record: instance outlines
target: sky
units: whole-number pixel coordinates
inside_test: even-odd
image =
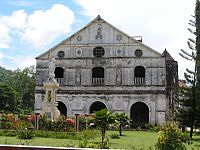
[[[179,56],[180,49],[189,50],[187,44],[188,38],[196,38],[186,29],[192,27],[188,25],[189,20],[193,18],[195,6],[195,0],[0,0],[0,66],[13,70],[20,68],[21,69],[35,64],[35,58],[39,55],[68,37],[86,25],[98,15],[111,24],[131,36],[142,36],[143,43],[161,53],[166,49],[179,64],[179,78],[183,79],[183,73],[185,72],[185,68],[193,68],[193,63],[186,60]]]

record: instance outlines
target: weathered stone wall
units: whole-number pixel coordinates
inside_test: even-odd
[[[36,98],[35,108],[39,113],[44,97],[44,90],[42,86],[47,78],[48,72],[48,57],[50,54],[55,56],[56,60],[56,67],[62,67],[64,70],[64,76],[63,81],[58,91],[57,100],[63,102],[67,108],[67,114],[70,116],[79,113],[89,113],[90,107],[93,102],[98,101],[104,103],[109,110],[119,112],[126,112],[127,115],[130,115],[130,110],[132,105],[137,102],[143,102],[149,107],[149,121],[154,124],[159,124],[165,121],[166,101],[165,91],[166,83],[166,76],[165,59],[160,54],[149,47],[135,40],[106,22],[100,18],[96,20],[92,21],[89,25],[43,54],[37,58],[37,82],[35,98]],[[92,82],[92,69],[95,67],[104,67],[104,84],[99,86],[93,85]],[[142,66],[145,68],[145,84],[141,85],[135,85],[134,81],[135,67]],[[104,47],[105,53],[102,58],[96,58],[93,54],[93,49],[98,46]],[[142,56],[138,57],[134,54],[137,49],[142,50]],[[62,50],[65,54],[63,58],[59,58],[57,54]]]

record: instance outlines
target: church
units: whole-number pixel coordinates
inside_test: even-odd
[[[170,116],[170,111],[173,107],[173,90],[178,80],[178,65],[177,63],[166,50],[161,54],[143,43],[141,37],[131,36],[118,29],[106,21],[100,16],[98,16],[84,27],[69,37],[37,57],[36,58],[36,76],[35,99],[35,112],[41,114],[45,99],[45,92],[43,84],[48,80],[49,68],[49,56],[53,56],[55,59],[55,70],[54,68],[55,79],[59,85],[56,95],[57,107],[60,113],[68,117],[73,116],[76,114],[90,114],[103,108],[107,108],[109,111],[120,112],[125,112],[132,120],[131,127],[142,126],[147,123],[156,124],[163,124]]]

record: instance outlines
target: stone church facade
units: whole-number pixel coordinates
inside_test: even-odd
[[[41,113],[45,97],[45,93],[43,85],[48,78],[49,68],[49,56],[52,55],[55,57],[55,78],[59,84],[59,88],[57,92],[56,100],[58,101],[58,108],[61,114],[68,116],[72,116],[75,114],[89,114],[106,107],[109,111],[120,112],[125,112],[132,120],[132,126],[138,126],[143,125],[146,123],[161,124],[167,119],[169,110],[169,101],[166,89],[167,82],[166,77],[166,58],[161,54],[144,44],[143,44],[141,39],[138,40],[126,34],[107,22],[98,15],[96,18],[83,28],[36,58],[36,72],[37,78],[35,92],[35,113]]]

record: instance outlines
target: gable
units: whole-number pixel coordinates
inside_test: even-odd
[[[108,46],[119,47],[122,49],[126,49],[126,52],[123,53],[125,53],[129,56],[134,56],[133,52],[134,53],[136,49],[142,49],[144,53],[144,57],[161,57],[161,54],[142,43],[136,40],[125,33],[116,28],[104,20],[99,16],[96,18],[87,25],[77,32],[68,38],[64,40],[55,46],[39,56],[36,58],[44,57],[48,57],[48,53],[56,53],[61,49],[68,49],[68,47],[76,47],[74,48],[75,50],[77,45],[77,47],[86,46],[100,46],[98,45],[104,46]],[[74,57],[72,55],[72,54],[70,56]]]

